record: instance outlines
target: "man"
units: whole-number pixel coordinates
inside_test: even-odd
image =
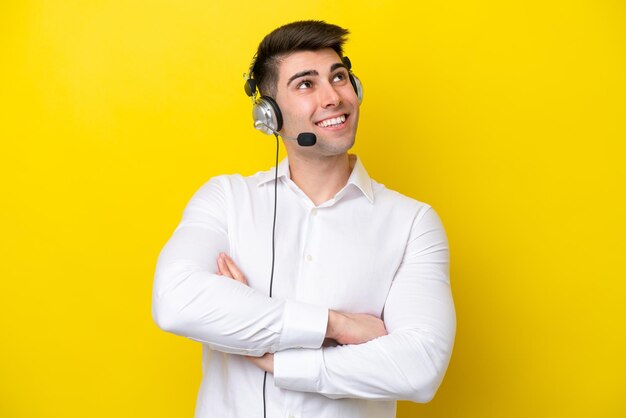
[[[347,153],[355,141],[360,106],[358,80],[354,80],[342,50],[348,31],[317,20],[291,23],[275,30],[261,42],[251,69],[249,91],[254,96],[255,83],[262,97],[275,102],[281,123],[273,127],[261,120],[256,126],[282,135],[288,155],[274,175],[272,170],[248,177],[223,175],[210,180],[192,197],[180,224],[158,258],[153,299],[153,316],[162,329],[203,343],[203,375],[195,417],[377,417],[394,417],[397,399],[427,402],[433,397],[445,373],[454,341],[455,317],[448,276],[448,248],[445,232],[435,212],[427,205],[396,193],[370,179],[359,159]],[[315,146],[303,146],[291,140],[303,133],[316,138]],[[273,225],[276,191],[276,225]],[[272,248],[275,241],[275,264]]]

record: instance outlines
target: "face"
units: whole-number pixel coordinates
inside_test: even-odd
[[[293,141],[284,141],[289,154],[295,152],[311,156],[334,156],[346,153],[354,145],[359,113],[359,102],[355,91],[350,82],[348,71],[335,51],[329,48],[317,51],[303,51],[294,53],[282,59],[278,68],[278,80],[275,98],[283,116],[283,127],[280,134],[293,138],[304,132],[313,132],[317,138],[317,144],[311,147],[301,147]]]

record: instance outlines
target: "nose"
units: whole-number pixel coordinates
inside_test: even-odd
[[[329,84],[324,84],[320,91],[320,96],[321,94],[320,100],[321,106],[324,108],[334,107],[338,106],[341,102],[341,97],[336,89],[332,84],[328,83]]]

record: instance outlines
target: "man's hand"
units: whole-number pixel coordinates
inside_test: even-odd
[[[246,356],[246,359],[261,369],[269,373],[274,373],[274,355],[271,353],[267,353],[260,357],[256,357]]]
[[[243,274],[234,263],[230,257],[224,253],[219,253],[217,260],[217,265],[218,269],[217,274],[225,276],[237,281],[245,285],[248,285],[248,282]]]
[[[383,322],[380,318],[367,314],[356,314],[339,312],[330,309],[326,337],[334,340],[341,344],[360,344],[388,334]]]

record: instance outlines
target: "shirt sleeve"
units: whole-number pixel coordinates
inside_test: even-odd
[[[153,288],[152,311],[155,322],[163,330],[201,342],[216,350],[229,353],[256,356],[292,348],[319,348],[324,341],[329,311],[325,308],[294,301],[287,301],[271,298],[251,288],[233,280],[216,274],[217,268],[216,262],[218,254],[229,250],[226,189],[219,177],[206,183],[193,197],[184,211],[183,219],[159,255]]]
[[[418,213],[414,221],[404,256],[395,276],[384,309],[384,322],[389,334],[360,345],[348,345],[315,349],[291,349],[275,353],[274,376],[276,386],[291,390],[320,393],[330,398],[342,398],[347,397],[386,400],[411,400],[417,402],[427,402],[433,397],[443,378],[451,355],[455,335],[456,321],[449,279],[449,253],[447,239],[438,215],[429,207],[425,212]]]

